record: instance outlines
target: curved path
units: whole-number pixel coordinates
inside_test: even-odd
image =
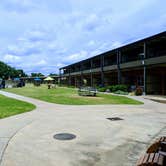
[[[33,103],[37,106],[36,110],[4,119],[0,120],[0,154],[1,158],[0,165],[5,166],[84,166],[133,166],[140,155],[145,149],[149,143],[151,141],[158,136],[165,134],[166,136],[166,121],[165,123],[166,114],[165,105],[148,100],[146,100],[141,97],[137,97],[137,99],[144,101],[146,104],[137,106],[133,105],[108,105],[86,106],[72,106],[53,104],[22,96],[0,91],[0,93],[10,97]],[[53,134],[62,133],[66,132],[72,133],[76,135],[76,139],[68,141],[61,141],[53,139]],[[120,121],[110,121],[106,119],[111,117],[120,117],[124,119]]]

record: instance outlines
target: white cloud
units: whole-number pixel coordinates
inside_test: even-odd
[[[165,8],[166,2],[162,0],[140,0],[136,3],[132,0],[127,0],[123,2],[120,0],[105,0],[101,1],[91,0],[90,1],[84,0],[74,1],[76,0],[46,0],[1,0],[0,11],[0,24],[1,28],[0,33],[0,58],[8,62],[15,67],[23,68],[27,72],[40,71],[46,73],[58,71],[58,68],[80,60],[82,60],[120,46],[125,43],[129,43],[139,38],[142,38],[146,36],[152,35],[166,29],[166,13]],[[2,55],[9,55],[5,57]]]
[[[42,66],[47,64],[48,63],[44,60],[41,60],[35,64],[38,66]]]
[[[62,67],[66,65],[62,63],[58,63],[57,62],[56,67],[61,68]]]
[[[116,42],[113,42],[111,46],[113,48],[111,49],[117,48],[123,45],[122,44],[122,43],[118,41],[114,41]]]
[[[33,1],[29,0],[20,0],[22,1],[18,0],[1,0],[1,8],[5,9],[9,11],[13,11],[26,12],[30,10],[31,9],[35,8],[36,6],[35,2],[34,4]]]
[[[91,46],[95,46],[97,44],[96,41],[92,40],[90,40],[87,45],[91,47]]]
[[[78,53],[76,53],[69,56],[67,58],[68,61],[73,62],[83,59],[85,59],[88,55],[87,51],[81,51]]]
[[[46,0],[48,1],[42,0],[1,0],[1,8],[8,11],[13,12],[23,13],[30,12],[36,10],[48,11],[49,9],[52,12],[62,12],[70,11],[71,7],[70,4],[70,0],[63,0],[59,1],[55,0]]]
[[[8,63],[13,63],[20,62],[21,58],[18,56],[13,55],[9,54],[8,54],[4,55],[4,56],[3,60]]]

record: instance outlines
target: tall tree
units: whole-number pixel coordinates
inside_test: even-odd
[[[19,76],[23,77],[27,76],[23,70],[21,69],[18,70],[13,67],[10,66],[1,61],[0,62],[0,77],[3,78],[8,79],[9,77],[12,78],[17,77],[21,77]]]
[[[41,73],[31,73],[31,77],[42,77],[45,76]]]
[[[58,76],[58,74],[50,73],[49,76],[51,77]]]

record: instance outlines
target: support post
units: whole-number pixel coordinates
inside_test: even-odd
[[[77,87],[77,79],[75,75],[74,80],[75,87]]]
[[[81,62],[81,86],[83,86],[83,64]]]
[[[118,79],[118,84],[121,84],[121,72],[120,68],[121,58],[121,51],[118,50],[117,53],[117,65]]]
[[[104,69],[103,71],[104,63],[104,56],[102,55],[100,56],[100,60],[101,74],[101,83],[104,88],[105,81],[104,83]]]
[[[162,84],[161,82],[162,86],[161,84],[162,90],[162,95],[165,95],[166,93],[165,94],[166,90],[165,88],[166,82],[165,77],[165,73],[166,72],[162,71],[162,79],[161,77],[162,81]]]
[[[93,60],[91,58],[90,63],[91,63],[90,66],[90,75],[91,87],[93,87],[93,77],[92,70],[93,64]]]
[[[59,84],[61,87],[61,69],[59,69]]]
[[[147,49],[146,42],[144,42],[144,55],[142,60],[143,70],[144,75],[143,73],[144,79],[144,86],[143,95],[146,95],[146,91],[147,87],[146,88],[147,82],[147,74],[145,61],[147,54],[146,56],[147,52]]]
[[[70,72],[71,72],[69,67],[68,71],[69,69],[69,75],[68,86],[71,86],[71,77]]]

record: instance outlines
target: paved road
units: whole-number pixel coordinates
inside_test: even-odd
[[[123,105],[109,105],[87,106],[70,106],[53,104],[0,91],[0,93],[4,95],[33,103],[37,106],[36,110],[4,119],[0,120],[0,146],[1,166],[82,166],[133,166],[141,154],[153,139],[161,135],[166,135],[166,121],[165,123],[166,114],[165,105],[148,100],[146,100],[141,97],[137,97],[137,99],[144,101],[144,105],[135,106]],[[65,133],[72,133],[76,135],[76,139],[68,141],[61,141],[53,139],[53,135],[59,133]],[[120,121],[108,121],[108,117],[120,117],[124,119]]]

